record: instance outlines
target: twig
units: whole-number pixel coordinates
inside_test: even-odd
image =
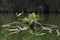
[[[58,30],[56,30],[57,34],[58,37],[60,34]]]

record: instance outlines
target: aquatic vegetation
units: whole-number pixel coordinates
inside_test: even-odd
[[[27,18],[26,16],[23,20],[26,22],[32,23],[34,21],[38,21],[39,19],[39,15],[37,15],[34,13],[30,14],[29,14]]]

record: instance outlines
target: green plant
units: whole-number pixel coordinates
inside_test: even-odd
[[[34,21],[38,21],[39,19],[39,15],[37,15],[34,13],[30,14],[29,14],[27,18],[26,16],[23,20],[26,22],[32,23]]]

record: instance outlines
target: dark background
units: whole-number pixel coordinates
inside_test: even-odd
[[[26,13],[36,12],[37,13],[60,13],[60,0],[0,0],[0,13],[14,13],[24,11]]]

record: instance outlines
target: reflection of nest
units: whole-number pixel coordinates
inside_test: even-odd
[[[10,32],[10,34],[18,33],[20,30],[16,29],[5,29]]]
[[[31,27],[35,28],[33,27],[40,28],[42,29],[40,31],[48,30],[49,33],[52,33],[54,30],[57,34],[58,37],[60,34],[58,30],[57,31],[57,26],[53,25],[46,24],[42,24],[37,22],[35,22],[31,24],[30,23],[28,27],[23,27],[23,28],[18,25],[21,23],[17,22],[12,22],[14,23],[10,23],[6,25],[2,25],[1,27],[10,27],[10,25],[12,25],[17,26],[13,29],[5,29],[10,32],[12,32],[10,34],[18,33],[20,31],[30,29],[30,27]],[[43,34],[36,34],[38,35],[42,35],[46,33],[41,33]],[[23,23],[22,22],[22,24],[23,24]],[[28,24],[27,23],[27,25],[28,25]]]

